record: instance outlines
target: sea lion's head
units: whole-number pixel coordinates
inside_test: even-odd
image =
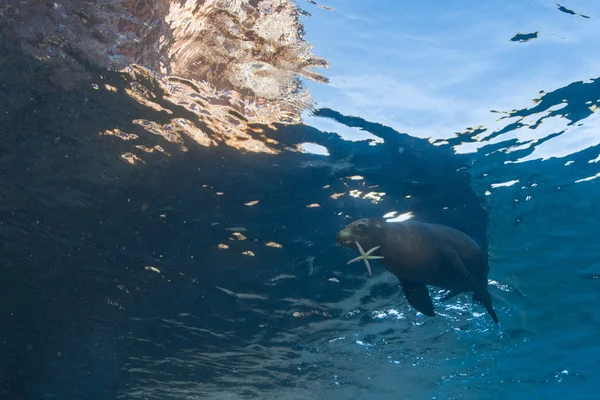
[[[343,246],[347,247],[356,248],[356,242],[358,242],[364,249],[366,251],[374,247],[383,245],[385,241],[385,237],[387,229],[385,221],[377,218],[364,218],[352,222],[339,232],[336,237],[336,241]]]

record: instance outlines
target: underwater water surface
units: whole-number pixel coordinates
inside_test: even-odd
[[[265,1],[185,0],[57,2],[52,4],[8,0],[0,9],[0,325],[0,400],[78,399],[596,399],[600,390],[600,243],[598,239],[600,156],[600,57],[596,49],[600,8],[596,2],[507,1],[500,3],[451,2]],[[361,263],[346,264],[358,254],[336,243],[336,233],[351,221],[364,217],[423,221],[451,226],[471,236],[489,255],[489,286],[499,325],[466,293],[441,303],[443,290],[430,286],[437,316],[428,318],[407,304],[398,279],[373,260],[371,277]]]

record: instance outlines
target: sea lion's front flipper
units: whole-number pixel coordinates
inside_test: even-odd
[[[409,304],[417,310],[427,316],[431,317],[435,316],[433,304],[429,294],[428,288],[425,284],[417,283],[409,281],[402,281],[401,282],[403,290]]]
[[[486,284],[482,285],[478,283],[464,265],[456,253],[452,250],[448,250],[444,253],[452,265],[460,271],[467,280],[471,283],[473,290],[473,300],[482,304],[490,315],[496,324],[498,324],[498,318],[492,307],[492,300]]]

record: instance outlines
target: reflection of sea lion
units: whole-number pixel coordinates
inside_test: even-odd
[[[434,316],[434,308],[426,284],[450,290],[442,302],[463,292],[473,292],[473,300],[482,304],[497,324],[498,319],[492,307],[492,300],[487,288],[487,277],[489,269],[487,256],[469,236],[455,229],[441,225],[412,221],[397,223],[388,223],[380,219],[371,218],[357,220],[347,226],[336,235],[337,242],[347,247],[356,248],[356,241],[367,251],[377,246],[381,246],[374,255],[384,256],[380,263],[400,279],[408,303],[427,316]]]

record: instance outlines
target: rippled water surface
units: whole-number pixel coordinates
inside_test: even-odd
[[[0,5],[0,291],[0,400],[70,399],[596,399],[600,390],[600,313],[600,243],[597,236],[600,165],[600,59],[596,50],[600,15],[598,2],[505,1],[501,3],[447,2],[236,0],[126,0],[41,2],[9,0]],[[430,286],[437,316],[428,318],[407,304],[398,279],[374,260],[372,277],[360,263],[346,264],[358,254],[335,243],[336,233],[347,224],[362,217],[381,217],[394,221],[411,219],[448,225],[469,234],[489,254],[489,289],[500,321],[499,325],[465,293],[442,303],[443,290]]]

